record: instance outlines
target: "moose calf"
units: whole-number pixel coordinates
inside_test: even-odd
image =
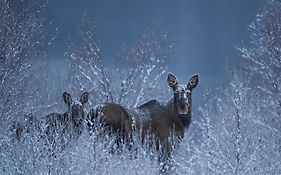
[[[56,136],[61,137],[65,137],[69,139],[78,139],[78,138],[81,134],[83,130],[84,114],[84,104],[88,101],[88,97],[89,93],[88,92],[84,92],[81,96],[79,101],[73,101],[72,98],[69,93],[65,92],[64,91],[63,96],[64,102],[68,105],[68,110],[64,113],[63,114],[59,113],[52,113],[46,116],[46,134],[49,140],[53,142],[55,137]]]

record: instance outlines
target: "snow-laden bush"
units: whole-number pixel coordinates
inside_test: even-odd
[[[97,125],[93,132],[88,130],[85,123],[84,131],[78,139],[70,140],[67,136],[61,136],[59,131],[54,133],[54,142],[50,142],[46,133],[46,125],[42,122],[34,128],[24,124],[22,132],[17,131],[17,126],[21,126],[30,112],[40,121],[44,121],[46,114],[54,111],[46,110],[44,104],[49,105],[62,100],[55,97],[59,90],[46,91],[47,79],[42,75],[38,81],[37,77],[39,73],[36,64],[30,64],[30,58],[38,55],[42,42],[46,39],[42,20],[39,15],[45,4],[32,5],[31,1],[26,0],[20,2],[5,0],[1,1],[0,36],[0,58],[0,174],[159,174],[160,166],[158,160],[159,153],[149,146],[149,139],[142,143],[135,134],[132,145],[125,143],[121,145],[121,149],[116,149],[115,136],[104,131],[102,125]],[[269,1],[269,5],[265,7],[257,17],[257,21],[250,26],[252,34],[252,47],[241,48],[242,57],[246,59],[243,66],[238,65],[235,71],[230,71],[226,85],[212,90],[205,95],[206,99],[200,108],[200,115],[195,118],[180,145],[174,149],[168,169],[170,174],[281,174],[280,109],[280,3],[276,1]],[[145,33],[135,47],[124,47],[116,64],[110,64],[102,57],[102,53],[95,36],[95,26],[90,26],[86,20],[81,27],[81,43],[77,44],[69,43],[66,55],[68,62],[67,84],[60,82],[56,85],[64,88],[75,94],[79,94],[85,90],[89,90],[91,95],[90,102],[85,111],[97,104],[110,101],[114,101],[131,108],[136,106],[148,99],[162,97],[166,98],[164,94],[167,87],[164,76],[169,62],[168,58],[174,46],[169,40],[166,32],[155,30]],[[57,111],[63,111],[62,107],[56,106]],[[39,93],[41,87],[44,93]]]
[[[126,144],[122,145],[123,149],[120,151],[114,153],[113,149],[116,147],[115,142],[115,136],[106,133],[100,125],[99,129],[95,129],[95,132],[89,132],[85,131],[78,140],[72,140],[67,142],[67,145],[62,148],[60,142],[61,136],[56,134],[58,142],[55,144],[50,143],[45,133],[34,130],[25,134],[19,141],[16,137],[9,135],[5,135],[9,133],[1,133],[1,148],[0,153],[1,157],[0,162],[0,169],[2,174],[82,174],[121,174],[157,174],[159,170],[158,169],[157,152],[150,148],[145,144],[136,143],[129,149]],[[135,142],[141,142],[136,140]]]

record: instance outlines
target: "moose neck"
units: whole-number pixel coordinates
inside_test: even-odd
[[[178,109],[177,103],[174,97],[173,97],[168,101],[167,106],[168,110],[179,118],[185,127],[188,128],[191,122],[192,112],[191,113],[192,106],[192,102],[190,98],[190,103],[188,108],[188,112],[185,114],[179,114]]]
[[[68,133],[72,136],[76,137],[80,136],[84,128],[83,127],[83,120],[79,120],[75,121],[72,115],[73,115],[69,110],[63,114],[64,125],[65,129],[69,129],[73,132]]]
[[[75,126],[81,126],[83,122],[83,119],[79,120],[75,120],[74,118],[76,118],[72,115],[74,115],[69,109],[68,111],[64,113],[64,117],[66,121],[67,120],[69,122],[73,122],[71,123]],[[83,116],[82,118],[84,118]]]

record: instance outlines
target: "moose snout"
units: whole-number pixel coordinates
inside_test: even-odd
[[[186,109],[188,107],[188,103],[184,102],[182,104],[181,102],[179,106],[180,108],[181,109]]]
[[[187,114],[188,112],[188,110],[189,106],[188,101],[183,98],[180,98],[179,101],[178,106],[178,110],[179,114]]]
[[[179,103],[179,108],[182,110],[186,111],[188,109],[189,105],[187,102],[183,102]]]
[[[82,108],[78,106],[74,106],[72,112],[72,118],[75,120],[83,120],[84,116],[84,112]]]

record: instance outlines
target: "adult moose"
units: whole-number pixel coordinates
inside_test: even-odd
[[[84,105],[88,100],[89,93],[88,92],[84,92],[81,96],[79,101],[73,101],[71,96],[69,93],[65,92],[64,91],[63,96],[64,102],[68,105],[68,110],[64,113],[52,113],[46,116],[46,134],[49,140],[53,142],[54,141],[56,136],[60,138],[62,137],[70,139],[77,139],[81,134],[83,130],[84,120]]]
[[[170,158],[173,146],[177,146],[184,137],[185,132],[190,125],[192,116],[192,92],[194,88],[198,85],[199,79],[199,75],[193,75],[187,83],[186,85],[180,85],[177,80],[176,76],[171,73],[168,73],[167,80],[168,85],[172,88],[173,94],[172,98],[165,104],[162,104],[156,100],[151,100],[143,104],[137,108],[137,115],[134,115],[135,121],[135,129],[140,135],[142,139],[147,138],[145,137],[152,138],[157,150],[160,151],[160,155],[159,160],[164,163],[163,167],[160,167],[162,172],[167,172],[165,165]]]
[[[168,158],[171,153],[173,144],[178,143],[184,136],[185,132],[188,128],[191,122],[192,114],[192,93],[193,89],[198,85],[199,79],[198,75],[193,75],[190,79],[186,85],[179,85],[176,76],[171,73],[168,73],[167,81],[168,85],[172,88],[173,92],[173,96],[166,104],[162,104],[156,100],[151,100],[143,104],[137,108],[138,113],[135,117],[136,124],[135,126],[136,130],[141,134],[141,138],[145,138],[147,135],[152,136],[155,140],[156,148],[161,151],[164,158]]]

